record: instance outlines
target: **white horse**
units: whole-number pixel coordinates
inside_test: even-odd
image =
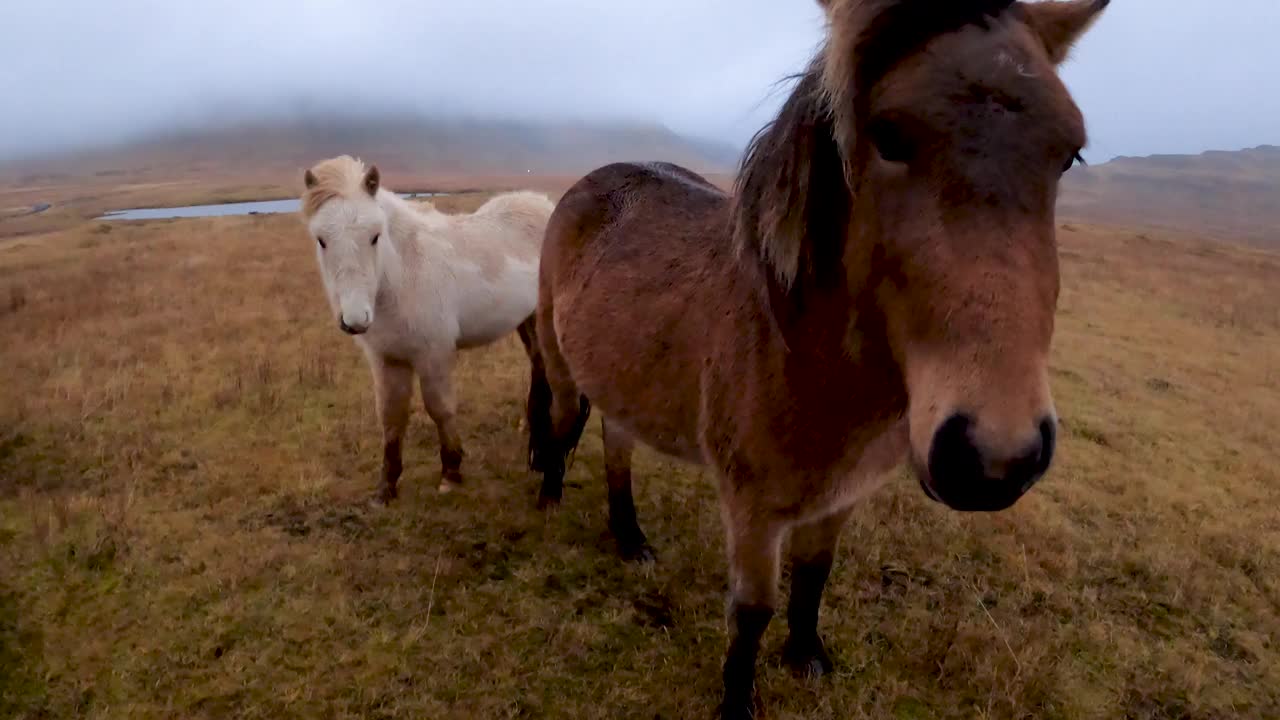
[[[407,424],[415,374],[420,382],[424,405],[438,430],[442,470],[440,490],[445,493],[461,481],[462,445],[455,426],[456,398],[452,384],[452,371],[457,350],[487,345],[517,330],[533,363],[538,361],[532,318],[538,296],[538,272],[544,231],[554,205],[547,197],[526,191],[497,195],[471,215],[445,215],[431,206],[415,206],[380,186],[379,171],[349,156],[324,160],[305,172],[302,209],[337,325],[362,347],[372,372],[384,443],[383,461],[378,502],[389,503],[397,496],[397,482],[401,473],[401,445]]]

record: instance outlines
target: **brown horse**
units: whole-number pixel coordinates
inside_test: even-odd
[[[752,717],[755,665],[760,639],[776,608],[781,544],[789,536],[792,571],[785,659],[797,670],[821,675],[832,668],[816,624],[839,533],[855,501],[871,492],[894,467],[909,459],[927,496],[957,511],[997,511],[1010,507],[1042,477],[1052,461],[1056,422],[1046,371],[1060,282],[1053,215],[1060,176],[1077,160],[1086,140],[1084,121],[1055,68],[1108,0],[1026,3],[1009,0],[825,0],[829,37],[777,116],[751,143],[732,197],[686,169],[664,164],[614,164],[589,173],[564,195],[549,223],[541,267],[537,324],[547,384],[530,390],[545,410],[531,419],[533,465],[544,473],[540,504],[559,502],[565,465],[593,405],[602,412],[611,528],[624,556],[647,558],[651,553],[636,520],[630,485],[630,455],[637,440],[669,455],[710,466],[718,476],[731,579],[730,643],[723,669],[723,717]]]

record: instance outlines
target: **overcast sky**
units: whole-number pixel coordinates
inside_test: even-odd
[[[213,118],[335,107],[381,111],[393,109],[547,117],[622,117],[661,122],[677,130],[740,144],[773,113],[782,95],[776,83],[801,68],[822,38],[821,12],[811,0],[114,0],[5,0],[0,16],[0,157],[121,138],[176,124],[192,125]],[[1280,0],[1115,0],[1063,71],[1090,124],[1091,146],[1086,156],[1096,162],[1116,155],[1232,149],[1280,141],[1280,94],[1275,90],[1280,62]]]

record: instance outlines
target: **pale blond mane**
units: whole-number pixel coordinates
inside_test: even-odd
[[[305,218],[310,218],[316,214],[324,204],[333,199],[363,192],[362,185],[367,169],[362,161],[347,155],[343,155],[320,162],[309,170],[315,179],[315,183],[304,191],[302,198],[302,212]]]

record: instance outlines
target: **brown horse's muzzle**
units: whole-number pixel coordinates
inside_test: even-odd
[[[1052,461],[1055,447],[1055,421],[1047,416],[1039,422],[1036,436],[1013,453],[1001,452],[985,446],[975,438],[974,421],[965,414],[956,414],[947,419],[934,434],[928,456],[926,472],[919,473],[921,484],[927,495],[955,510],[969,512],[993,512],[1009,508],[1044,476]]]

